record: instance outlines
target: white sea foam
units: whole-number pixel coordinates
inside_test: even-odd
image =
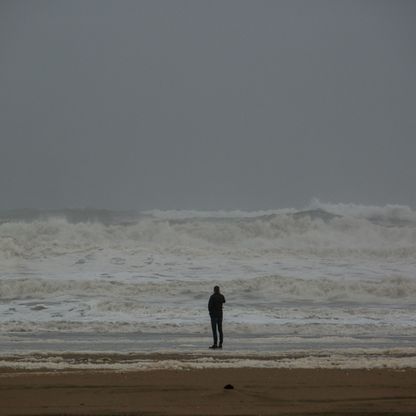
[[[414,348],[397,348],[388,350],[374,349],[353,349],[337,350],[303,351],[299,350],[288,353],[272,354],[216,354],[215,356],[201,353],[179,355],[167,352],[154,356],[150,354],[146,355],[104,353],[91,355],[67,353],[53,354],[45,354],[41,352],[29,354],[19,354],[0,356],[0,368],[5,368],[39,370],[76,370],[139,371],[170,369],[180,370],[218,368],[315,368],[328,369],[332,368],[345,369],[377,369],[382,368],[399,369],[416,368],[416,352]]]
[[[233,298],[241,300],[248,296],[248,299],[257,298],[259,302],[273,299],[277,301],[311,301],[325,303],[336,301],[384,303],[389,302],[402,303],[412,303],[416,295],[416,279],[391,276],[377,280],[371,279],[367,280],[331,279],[324,278],[318,279],[312,279],[290,278],[282,276],[261,276],[261,277],[227,280],[223,286],[232,294]],[[64,296],[71,297],[83,297],[87,294],[90,298],[99,297],[114,299],[114,303],[106,301],[99,305],[101,310],[123,310],[127,312],[139,308],[138,304],[134,300],[159,297],[174,298],[186,297],[190,301],[198,299],[211,283],[205,280],[192,282],[186,281],[143,282],[90,279],[73,279],[69,280],[57,279],[26,278],[20,279],[3,279],[0,288],[0,300],[21,300],[57,298]]]

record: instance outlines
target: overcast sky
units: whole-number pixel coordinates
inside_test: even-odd
[[[39,208],[88,207],[127,209],[255,209],[305,206],[313,196],[328,202],[347,202],[382,205],[389,203],[416,205],[416,1],[289,0],[285,1],[83,1],[4,1],[0,1],[0,208],[35,207]]]

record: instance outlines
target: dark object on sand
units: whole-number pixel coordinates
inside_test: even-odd
[[[230,384],[228,384],[224,386],[224,389],[234,389],[234,386]]]

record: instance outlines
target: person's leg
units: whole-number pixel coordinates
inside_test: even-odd
[[[214,345],[217,345],[218,340],[217,333],[217,318],[213,317],[211,317],[211,322],[213,337]]]
[[[218,318],[217,322],[219,335],[220,340],[219,345],[222,346],[223,342],[223,337],[222,322],[222,318]]]

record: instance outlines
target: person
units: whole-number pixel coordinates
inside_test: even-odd
[[[220,292],[219,286],[214,286],[214,293],[210,296],[208,304],[208,309],[211,320],[212,331],[214,344],[208,348],[214,349],[218,348],[222,348],[223,342],[223,332],[222,328],[223,314],[223,305],[225,302],[225,298]],[[219,335],[219,345],[218,343],[218,339],[217,330]]]

